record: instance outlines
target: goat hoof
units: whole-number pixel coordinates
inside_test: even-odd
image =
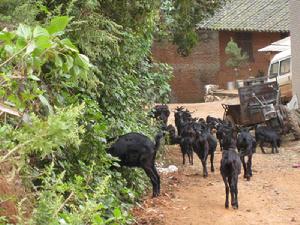
[[[215,169],[213,168],[212,167],[211,172],[215,172]]]
[[[233,205],[233,207],[232,205],[233,209],[238,209],[238,205]]]
[[[225,208],[228,209],[229,207],[229,205],[227,204],[225,204]]]
[[[158,197],[160,194],[161,193],[153,193],[152,198]]]
[[[248,176],[247,179],[247,181],[250,181],[250,176]]]

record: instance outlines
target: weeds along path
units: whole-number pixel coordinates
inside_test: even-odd
[[[217,149],[215,160],[216,173],[209,172],[208,178],[202,178],[202,167],[199,160],[195,154],[194,160],[195,164],[192,166],[188,165],[182,166],[182,159],[179,146],[168,146],[165,157],[167,160],[167,165],[173,164],[179,167],[178,173],[162,174],[162,195],[156,199],[146,198],[134,211],[136,219],[136,224],[171,225],[198,225],[202,224],[211,225],[256,225],[260,224],[267,225],[275,225],[300,224],[300,168],[291,168],[294,163],[300,162],[300,142],[291,141],[287,137],[284,142],[279,154],[262,154],[258,148],[253,160],[253,177],[250,181],[246,181],[241,174],[239,177],[239,210],[234,210],[231,208],[225,209],[224,205],[225,199],[225,188],[219,170],[221,154],[219,149]],[[220,104],[214,103],[203,105],[201,104],[191,105],[190,110],[200,114],[196,117],[206,117],[208,114],[216,116],[221,116],[223,111],[219,111]]]

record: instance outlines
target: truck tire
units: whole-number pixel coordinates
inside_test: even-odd
[[[298,110],[287,110],[288,122],[290,130],[293,134],[295,138],[295,140],[300,140],[300,114]]]

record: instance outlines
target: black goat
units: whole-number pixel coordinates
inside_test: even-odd
[[[265,126],[257,126],[255,130],[255,138],[257,143],[260,146],[262,153],[266,153],[263,147],[264,143],[270,143],[272,148],[272,153],[277,153],[279,152],[278,149],[280,147],[281,143],[281,138],[273,128]]]
[[[176,144],[180,144],[180,137],[176,135],[176,130],[174,126],[172,125],[168,125],[166,129],[169,135],[169,139],[168,144],[172,145]]]
[[[217,145],[217,141],[213,135],[212,135],[207,127],[207,125],[198,123],[194,123],[194,129],[196,133],[196,137],[193,143],[193,149],[199,158],[202,164],[203,170],[203,176],[206,177],[208,176],[207,167],[207,159],[209,154],[211,156],[210,160],[211,164],[211,172],[214,172],[214,167],[213,163],[214,157],[214,153],[216,149]]]
[[[243,128],[238,134],[237,139],[237,148],[240,155],[240,158],[242,162],[244,171],[244,178],[245,178],[249,181],[252,176],[252,156],[256,151],[256,142],[254,138],[252,136],[247,128]],[[248,158],[247,162],[246,164],[245,159],[246,155]]]
[[[189,160],[189,162],[192,166],[193,164],[193,143],[195,139],[195,132],[193,128],[193,124],[192,122],[188,122],[184,125],[183,125],[180,137],[180,146],[182,154],[183,160],[183,164],[185,164],[185,155],[187,155]]]
[[[167,123],[169,115],[170,115],[170,111],[167,105],[165,104],[161,104],[163,105],[157,105],[153,108],[152,113],[153,117],[157,119],[158,121],[162,121],[164,127],[167,127]]]
[[[160,177],[155,167],[155,161],[156,153],[160,145],[160,140],[163,136],[162,132],[158,133],[155,138],[155,143],[152,142],[148,137],[141,134],[132,132],[119,137],[115,143],[110,147],[108,151],[111,155],[120,159],[120,165],[123,166],[134,167],[138,167],[143,168],[147,175],[150,179],[153,187],[153,197],[159,196],[160,192]]]
[[[217,127],[221,122],[222,124],[222,120],[218,118],[213,117],[209,115],[206,117],[206,123],[213,127],[215,129],[217,129]]]
[[[216,130],[216,136],[219,142],[221,152],[223,149],[223,134],[226,133],[227,130],[231,129],[231,125],[226,123],[226,122],[223,121],[221,122],[218,124],[217,123]]]
[[[179,137],[180,135],[181,137],[181,133],[184,126],[189,122],[191,122],[192,118],[191,113],[187,110],[184,111],[183,109],[185,108],[181,107],[178,107],[180,108],[176,108],[176,111],[174,115],[175,119],[175,125],[177,129]]]
[[[208,152],[210,156],[211,170],[211,172],[214,172],[215,171],[213,163],[214,159],[214,154],[216,150],[217,146],[217,140],[210,132],[208,133],[207,134],[207,138],[209,146],[209,152]]]
[[[220,170],[225,186],[226,197],[225,204],[225,208],[229,207],[228,197],[229,199],[229,191],[230,189],[231,197],[231,204],[234,209],[238,209],[238,177],[241,172],[241,161],[239,156],[235,149],[236,148],[235,139],[233,133],[233,131],[229,131],[225,133],[224,132],[223,141],[223,149]]]

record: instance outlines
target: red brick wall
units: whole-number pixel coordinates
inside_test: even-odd
[[[225,53],[225,48],[231,37],[234,39],[235,33],[233,32],[221,31],[219,33],[220,65],[220,69],[216,75],[215,75],[217,79],[218,83],[221,87],[225,88],[228,81],[233,81],[237,79],[245,79],[251,76],[256,76],[259,70],[262,70],[267,75],[268,66],[272,55],[262,52],[258,52],[258,49],[265,47],[273,42],[281,39],[280,33],[255,32],[252,32],[252,40],[253,54],[254,62],[250,63],[246,66],[241,69],[239,73],[239,77],[236,77],[235,73],[232,69],[227,67],[225,64],[228,58],[228,57]]]
[[[281,38],[279,33],[253,32],[252,35],[252,41],[254,62],[251,63],[240,71],[240,77],[236,78],[233,70],[225,65],[228,56],[225,53],[225,48],[230,38],[235,36],[234,32],[223,31],[219,32],[201,31],[199,34],[202,41],[196,46],[188,57],[181,57],[177,52],[177,47],[167,42],[155,42],[152,48],[153,57],[157,61],[167,63],[173,66],[173,74],[174,76],[171,82],[171,86],[172,90],[171,95],[171,102],[175,103],[184,103],[199,102],[203,101],[204,91],[204,84],[218,84],[222,87],[225,88],[228,81],[232,81],[238,79],[244,79],[250,76],[254,76],[261,70],[267,73],[268,65],[272,56],[262,52],[258,52],[257,50],[264,47]],[[248,71],[250,67],[252,71]]]
[[[189,56],[185,57],[180,56],[177,52],[177,46],[167,42],[155,42],[152,49],[153,56],[156,61],[167,63],[173,66],[173,78],[171,82],[171,86],[172,90],[171,95],[171,102],[183,103],[184,102],[188,103],[193,102],[199,102],[203,101],[204,91],[204,85],[208,83],[214,83],[215,81],[214,74],[219,70],[219,51],[218,32],[204,32],[206,33],[199,34],[202,41],[194,48]]]

